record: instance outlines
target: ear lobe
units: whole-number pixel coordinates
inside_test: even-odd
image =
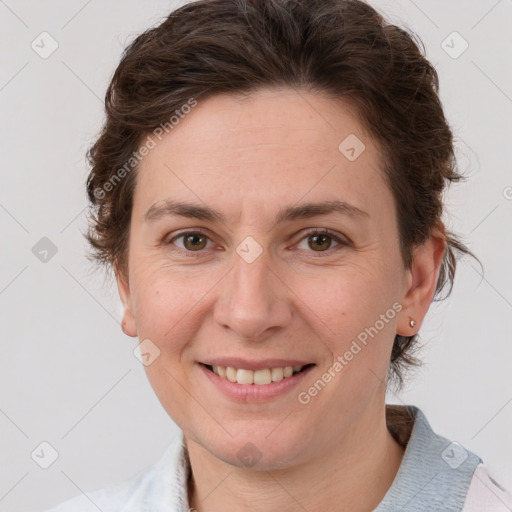
[[[411,267],[407,272],[407,276],[402,302],[403,308],[398,319],[397,334],[404,336],[411,336],[417,333],[434,297],[440,268],[444,256],[446,243],[444,227],[443,226],[433,231],[429,238],[421,245],[414,249]]]
[[[131,295],[128,278],[124,277],[123,273],[116,269],[115,272],[116,280],[119,294],[124,310],[121,325],[123,332],[130,337],[136,337],[137,335],[136,323],[131,302]]]

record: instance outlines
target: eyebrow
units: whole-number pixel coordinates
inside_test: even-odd
[[[309,203],[281,208],[276,215],[275,224],[308,218],[336,213],[354,218],[360,218],[369,217],[368,213],[342,200],[332,200],[320,202]],[[145,220],[148,222],[154,222],[168,216],[184,217],[198,220],[215,221],[222,223],[226,223],[226,218],[224,214],[210,207],[186,202],[181,202],[170,200],[163,200],[151,206],[145,214]]]

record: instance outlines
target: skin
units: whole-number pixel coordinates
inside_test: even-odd
[[[382,500],[397,473],[404,451],[387,430],[385,419],[386,378],[394,334],[411,335],[418,330],[432,300],[444,248],[442,227],[414,252],[412,268],[404,269],[400,254],[396,212],[393,197],[381,173],[382,162],[379,150],[348,105],[317,93],[284,89],[261,90],[246,96],[227,94],[203,99],[142,161],[138,172],[131,220],[127,278],[117,271],[117,281],[124,308],[123,329],[128,335],[151,340],[161,353],[145,370],[154,390],[166,411],[183,430],[193,473],[189,494],[190,506],[201,512],[224,510],[252,511],[333,510],[372,510]],[[223,395],[204,375],[198,362],[216,356],[259,360],[269,358],[299,359],[316,364],[295,389],[265,402],[237,402]],[[363,330],[374,324],[396,302],[402,309],[307,405],[299,402],[296,395],[312,386]],[[340,199],[367,213],[357,216],[333,213],[276,224],[274,219],[281,207]],[[226,217],[225,223],[166,215],[147,221],[146,211],[165,200],[186,201],[220,210]],[[351,133],[365,143],[365,149],[355,161],[349,161],[337,147]],[[261,255],[249,264],[235,250],[250,235],[262,249]],[[317,248],[306,231],[311,228],[328,229],[348,243],[339,245],[332,237]],[[256,447],[259,461],[247,468],[237,454],[249,442]],[[175,238],[186,228],[200,230],[207,238],[198,249],[185,237]]]

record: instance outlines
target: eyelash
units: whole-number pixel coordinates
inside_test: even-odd
[[[308,238],[313,236],[326,235],[337,243],[339,244],[333,248],[330,248],[324,251],[306,251],[315,254],[315,257],[321,257],[332,254],[332,251],[340,248],[341,247],[346,247],[351,246],[349,242],[341,238],[334,233],[327,229],[321,229],[315,228],[305,233],[303,237],[300,239],[299,243]],[[195,230],[191,230],[180,233],[171,239],[165,242],[165,245],[172,245],[177,239],[192,235],[196,235],[200,237],[204,237],[211,241],[209,237],[203,232]],[[183,253],[188,257],[198,257],[196,256],[205,250],[192,251],[176,247],[177,250]]]

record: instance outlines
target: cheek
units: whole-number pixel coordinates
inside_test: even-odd
[[[174,276],[171,280],[165,271],[152,272],[148,270],[137,275],[135,279],[134,309],[138,332],[141,339],[149,338],[163,351],[171,353],[180,349],[194,333],[190,330],[195,325],[194,318],[199,303],[204,293],[194,280],[181,278]]]
[[[323,363],[325,372],[331,370],[336,376],[333,390],[338,389],[344,396],[363,399],[361,395],[378,384],[377,376],[383,380],[387,371],[390,353],[396,330],[396,318],[401,306],[397,301],[396,284],[396,276],[392,269],[375,263],[356,267],[334,270],[317,281],[308,280],[303,277],[297,279],[293,286],[300,297],[307,297],[303,310],[308,316],[308,323],[316,326],[315,332],[325,348],[330,354],[330,360]],[[336,369],[332,370],[332,364],[339,363]]]
[[[188,411],[190,397],[185,388],[190,392],[193,388],[193,382],[187,382],[187,374],[193,358],[187,358],[187,348],[191,340],[197,336],[197,331],[201,323],[197,317],[199,300],[205,294],[196,288],[191,280],[168,277],[160,268],[158,272],[147,270],[137,275],[134,299],[136,324],[140,341],[148,339],[158,348],[151,348],[158,354],[152,362],[144,367],[148,379],[159,400],[170,416],[180,424],[185,420],[184,411]]]
[[[320,322],[327,327],[344,338],[347,334],[354,335],[369,325],[373,325],[392,305],[397,296],[394,284],[395,276],[387,274],[385,269],[376,265],[368,265],[364,268],[360,267],[355,268],[334,270],[322,276],[318,279],[309,279],[301,276],[296,279],[292,286],[297,291],[297,295],[304,298],[304,302],[308,309],[312,311],[317,319],[316,324]]]

